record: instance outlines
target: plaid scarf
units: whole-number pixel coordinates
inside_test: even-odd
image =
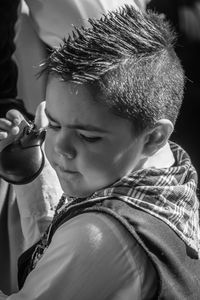
[[[63,194],[57,206],[53,220],[33,252],[29,268],[29,272],[34,268],[48,247],[50,242],[49,238],[49,234],[54,223],[72,207],[78,203],[84,202],[85,203],[90,202],[94,203],[111,198],[120,199],[128,204],[139,208],[160,219],[170,226],[189,247],[193,249],[196,257],[200,259],[200,235],[199,212],[199,202],[196,194],[197,178],[197,174],[193,166],[187,153],[179,146],[170,141],[170,146],[176,161],[172,167],[159,169],[153,168],[142,169],[131,173],[113,184],[109,187],[98,191],[86,199],[73,198],[68,198]]]
[[[196,255],[200,258],[200,235],[199,212],[199,201],[196,195],[197,179],[197,174],[191,163],[189,156],[181,147],[170,141],[170,146],[176,161],[172,167],[159,169],[153,168],[143,169],[133,172],[112,185],[113,186],[95,193],[95,197],[101,197],[106,198],[115,197],[143,210],[160,219],[170,226],[188,246],[194,250]]]

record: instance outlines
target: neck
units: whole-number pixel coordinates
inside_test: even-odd
[[[174,157],[170,147],[169,143],[166,143],[165,145],[152,156],[147,158],[144,163],[143,166],[143,168],[153,168],[151,167],[158,168],[167,168],[171,167],[174,163]]]

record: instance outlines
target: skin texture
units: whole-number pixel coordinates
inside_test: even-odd
[[[84,85],[76,85],[72,83],[60,81],[58,78],[51,77],[49,80],[46,93],[46,113],[49,121],[45,145],[46,154],[49,161],[56,171],[63,189],[68,196],[79,197],[85,197],[90,195],[100,189],[108,186],[133,170],[139,168],[144,159],[143,150],[145,143],[145,133],[135,137],[132,123],[128,120],[123,119],[111,113],[106,107],[101,104],[94,102],[92,94],[89,88]],[[97,128],[90,128],[95,126]]]

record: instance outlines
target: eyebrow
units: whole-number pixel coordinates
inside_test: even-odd
[[[93,131],[103,133],[108,133],[108,131],[104,129],[94,125],[88,124],[80,124],[76,123],[78,124],[69,124],[65,127],[72,129],[76,129],[86,131]],[[53,122],[58,123],[60,123],[54,119],[50,114],[46,108],[45,109],[45,113],[48,119]]]

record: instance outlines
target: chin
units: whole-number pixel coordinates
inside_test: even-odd
[[[86,193],[76,192],[72,192],[68,190],[64,190],[65,195],[68,197],[77,198],[81,198],[79,199],[83,198],[84,199],[92,195],[93,194]]]
[[[89,197],[92,193],[88,191],[83,190],[85,191],[79,189],[79,190],[76,189],[68,186],[67,184],[66,186],[66,182],[62,183],[61,181],[61,185],[62,189],[66,195],[68,197],[81,198],[85,198]]]

